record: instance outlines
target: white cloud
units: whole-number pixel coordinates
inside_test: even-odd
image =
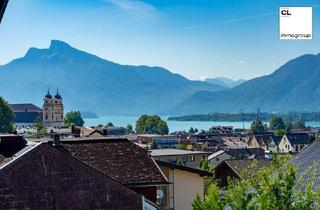
[[[152,5],[140,0],[107,0],[111,3],[115,5],[124,11],[132,14],[151,15],[157,13],[157,9],[153,6]]]
[[[238,64],[244,64],[248,63],[244,60],[239,60],[235,62]]]

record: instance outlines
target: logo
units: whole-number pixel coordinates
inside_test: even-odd
[[[282,11],[281,9],[281,13],[280,11],[281,15],[286,16],[290,16],[291,14],[289,10],[290,9],[283,9]]]
[[[279,10],[279,38],[282,40],[311,40],[312,38],[312,7],[280,7]]]

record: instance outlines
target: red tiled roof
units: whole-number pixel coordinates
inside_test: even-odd
[[[111,177],[121,183],[127,185],[137,185],[156,184],[167,183],[167,182],[162,173],[154,161],[149,155],[147,151],[132,143],[126,139],[114,138],[116,139],[104,138],[100,138],[94,139],[90,138],[89,140],[79,140],[61,141],[63,145],[64,150],[74,157],[101,172]]]

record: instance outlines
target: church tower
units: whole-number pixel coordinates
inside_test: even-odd
[[[43,125],[46,127],[60,128],[64,126],[64,112],[63,107],[62,98],[58,91],[54,97],[51,95],[49,89],[48,90],[48,91],[43,100],[44,100],[43,109]]]

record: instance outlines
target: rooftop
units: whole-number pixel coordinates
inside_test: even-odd
[[[42,109],[35,105],[31,103],[23,103],[19,104],[11,104],[11,106],[14,112],[28,111],[28,112],[32,111],[37,112],[42,112]]]
[[[142,196],[118,183],[110,177],[99,172],[81,161],[77,160],[58,148],[54,147],[47,143],[42,143],[34,144],[35,146],[28,148],[28,146],[15,155],[16,157],[0,167],[0,188],[6,190],[1,192],[1,196],[0,209],[47,209],[51,206],[57,209],[142,209]]]
[[[190,172],[191,173],[195,173],[200,175],[201,176],[213,176],[213,174],[209,172],[194,168],[184,166],[176,164],[170,163],[163,161],[157,160],[156,162],[161,166],[168,167],[172,169],[177,169]]]
[[[176,137],[176,135],[166,135],[152,134],[137,134],[138,137]]]
[[[223,163],[227,164],[231,169],[241,177],[246,176],[245,174],[249,169],[251,173],[252,172],[256,172],[260,169],[264,167],[270,167],[271,164],[269,160],[265,159],[258,159],[260,160],[254,159],[247,159],[237,160],[231,159],[229,160],[225,160]],[[256,164],[256,165],[254,164],[255,162]],[[219,167],[218,165],[217,167]]]
[[[124,138],[119,138],[93,137],[91,138],[62,139],[61,142],[65,151],[75,158],[89,165],[102,173],[111,177],[121,183],[127,185],[163,184],[168,182],[155,162],[149,155],[147,150],[141,148],[128,140]]]
[[[217,157],[222,154],[226,152],[224,150],[220,150],[208,156],[208,160],[210,160]]]
[[[319,189],[320,183],[320,170],[319,166],[320,156],[320,140],[318,139],[311,144],[307,147],[305,148],[292,159],[291,162],[294,165],[298,166],[297,175],[306,177],[306,179],[312,177],[311,173],[313,173],[312,169],[310,172],[309,168],[312,167],[317,169],[316,174],[315,187]],[[303,185],[306,183],[304,182],[301,184]],[[305,174],[305,173],[309,173],[310,174]]]
[[[156,150],[151,150],[151,156],[156,156],[154,157],[161,156],[169,156],[186,155],[203,154],[209,154],[209,153],[201,151],[193,151],[187,150],[171,149],[154,149]]]
[[[36,143],[28,142],[21,136],[14,135],[8,134],[10,135],[0,135],[0,168],[5,164],[18,157],[21,153],[21,151],[23,151],[28,148],[33,146]]]
[[[306,133],[290,133],[285,135],[287,136],[287,137],[291,144],[309,144],[310,142],[310,138],[308,134]]]

